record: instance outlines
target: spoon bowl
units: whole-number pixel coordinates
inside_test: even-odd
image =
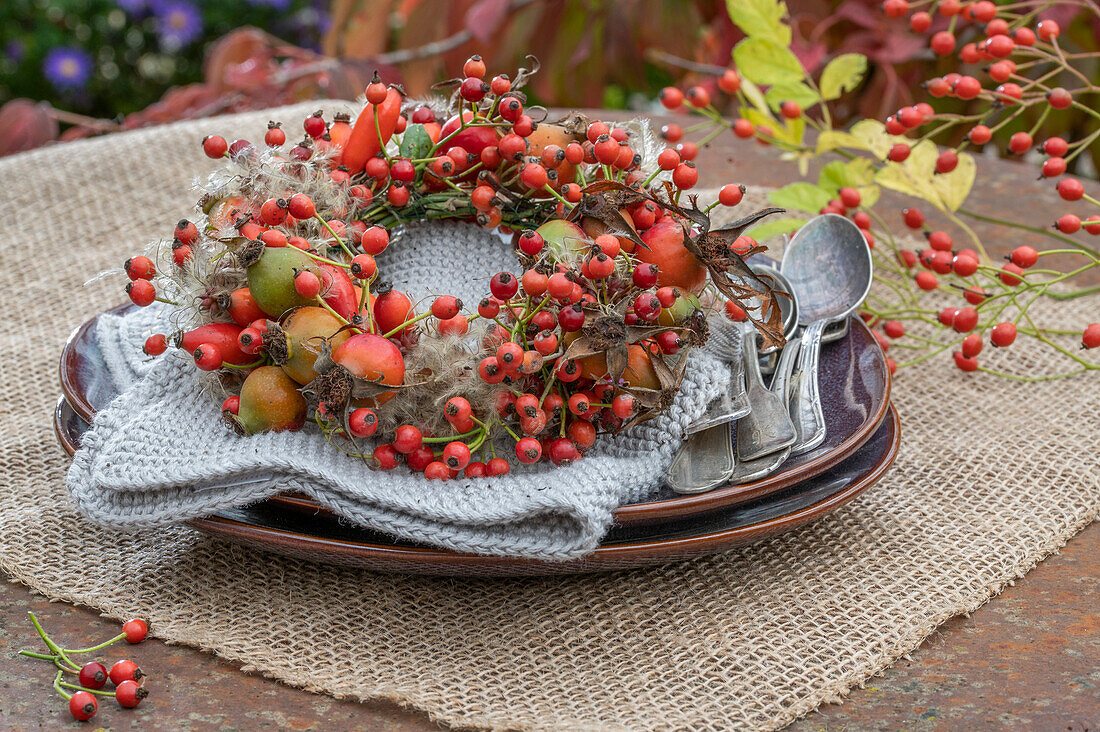
[[[834,214],[825,214],[810,220],[788,242],[780,268],[788,279],[799,304],[799,322],[804,330],[789,406],[791,418],[797,437],[791,449],[792,456],[816,448],[826,437],[818,380],[820,349],[827,326],[837,321],[844,322],[865,300],[873,281],[873,262],[870,250],[861,230],[847,218]]]
[[[798,323],[806,327],[815,320],[838,321],[853,313],[866,298],[873,280],[873,263],[870,250],[860,229],[851,220],[836,214],[824,214],[811,220],[795,233],[785,250],[780,270],[798,299]]]

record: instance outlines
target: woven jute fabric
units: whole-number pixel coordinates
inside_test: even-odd
[[[184,527],[123,533],[96,528],[73,511],[63,484],[68,463],[51,432],[58,354],[71,327],[120,299],[118,281],[80,285],[171,226],[192,205],[191,178],[213,166],[197,152],[204,133],[261,135],[269,118],[298,119],[311,105],[164,127],[38,150],[0,161],[4,203],[0,227],[2,419],[0,443],[0,569],[51,597],[89,605],[112,616],[146,616],[158,637],[205,649],[288,683],[337,696],[392,699],[453,725],[504,728],[775,728],[835,699],[911,650],[943,620],[975,609],[1097,517],[1100,500],[1097,438],[1100,433],[1100,383],[1096,376],[1027,385],[957,372],[946,356],[899,376],[893,394],[902,419],[903,446],[895,466],[879,484],[839,511],[807,528],[717,557],[636,572],[599,576],[505,580],[440,579],[382,575],[305,563],[223,544]],[[1020,342],[1013,353],[988,354],[989,365],[1009,362],[1034,376],[1052,371],[1051,355]],[[1080,324],[1100,312],[1096,297],[1047,308],[1036,315]]]

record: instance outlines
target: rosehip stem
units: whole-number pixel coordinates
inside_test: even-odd
[[[91,647],[79,649],[65,649],[66,653],[77,654],[83,654],[98,651],[119,641],[126,637],[126,633],[122,633],[100,644]]]
[[[431,316],[431,311],[426,311],[426,312],[404,322],[390,331],[381,336],[385,338],[389,338],[404,330],[407,327]]]
[[[305,250],[301,250],[309,257],[315,260],[346,269],[350,269],[350,265],[339,262],[313,253]]]
[[[72,698],[72,695],[66,692],[61,686],[61,679],[63,676],[63,672],[59,670],[57,674],[53,683],[54,689],[63,697],[67,700]]]
[[[33,612],[28,611],[28,615],[33,625],[48,648],[60,659],[73,668],[79,668],[67,656],[65,651],[53,641],[49,637],[44,630]]]
[[[463,440],[470,437],[484,433],[484,428],[478,428],[467,432],[453,436],[427,437],[422,438],[422,443],[433,443],[450,442],[458,440]]]
[[[62,681],[57,681],[58,686],[77,691],[82,691],[97,695],[115,697],[115,692],[111,691],[106,691],[93,689],[78,685]]]
[[[339,320],[343,324],[347,326],[350,322],[340,315],[320,297],[317,297],[316,300],[318,305],[327,311]]]
[[[314,214],[314,218],[321,223],[324,228],[327,229],[334,238],[340,247],[350,257],[355,257],[354,253],[348,248],[341,237],[337,235],[329,223],[318,214]],[[377,126],[378,121],[376,116],[375,121]]]
[[[244,365],[237,365],[228,363],[223,361],[220,368],[235,370],[248,370],[262,365],[266,359],[266,357],[261,357],[255,361]],[[72,652],[87,652],[85,651],[69,651]],[[119,639],[117,638],[109,642],[113,642]],[[124,634],[118,638],[125,637]]]

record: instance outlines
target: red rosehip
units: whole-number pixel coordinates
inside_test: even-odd
[[[1060,25],[1055,21],[1050,19],[1046,19],[1039,22],[1037,26],[1037,33],[1039,38],[1045,42],[1049,42],[1060,34]]]
[[[1081,220],[1077,215],[1071,214],[1065,214],[1057,219],[1055,226],[1062,234],[1073,234],[1080,230],[1081,226]]]
[[[300,193],[293,194],[288,202],[288,212],[296,219],[301,220],[313,218],[316,214],[316,209],[313,200],[307,195]]]
[[[130,680],[125,680],[115,688],[115,697],[121,707],[126,708],[136,708],[140,703],[144,699],[148,696],[148,690],[134,681]]]
[[[378,425],[378,418],[375,412],[369,408],[361,407],[353,410],[348,416],[348,422],[351,433],[354,437],[361,438],[366,438],[371,436],[377,431]]]
[[[890,149],[888,153],[889,160],[898,163],[904,162],[908,158],[911,151],[910,146],[905,143],[895,143]]]
[[[1064,156],[1068,151],[1068,143],[1064,138],[1058,137],[1053,137],[1046,140],[1043,144],[1043,148],[1045,153],[1052,156]]]
[[[1082,334],[1082,347],[1086,349],[1091,349],[1100,347],[1100,323],[1092,323],[1085,328]]]
[[[123,625],[123,631],[125,635],[125,639],[128,643],[133,644],[140,643],[146,638],[148,631],[148,625],[145,620],[135,618],[128,621]]]
[[[156,295],[155,286],[147,280],[143,279],[137,279],[127,284],[125,289],[132,302],[141,307],[149,306],[155,299]]]
[[[972,358],[966,358],[961,351],[955,351],[953,355],[957,368],[965,372],[975,372],[978,368],[978,363],[976,359]]]
[[[1041,175],[1048,178],[1060,176],[1066,172],[1067,166],[1065,159],[1061,157],[1051,157],[1044,161],[1041,167]]]
[[[1033,140],[1030,134],[1023,132],[1017,132],[1011,136],[1008,147],[1013,153],[1022,154],[1031,148],[1033,144]]]
[[[962,277],[968,277],[972,275],[976,272],[980,262],[976,258],[966,255],[960,255],[955,258],[953,265],[953,271],[958,275]]]
[[[710,103],[710,98],[709,93],[703,86],[694,86],[689,88],[684,97],[692,107],[699,108],[707,107]]]
[[[902,210],[904,222],[909,228],[918,229],[923,226],[925,219],[923,214],[918,208],[906,208]]]
[[[1023,269],[1013,262],[1007,262],[1002,268],[1004,271],[999,274],[999,277],[1003,283],[1011,287],[1018,285],[1022,282],[1021,278],[1015,275],[1023,274]]]
[[[930,42],[931,49],[938,55],[945,56],[954,51],[956,43],[955,35],[948,31],[941,31],[934,34]]]
[[[682,106],[684,99],[684,95],[678,88],[669,86],[662,89],[658,95],[659,100],[666,109],[675,110]]]
[[[138,681],[145,676],[140,668],[133,662],[128,660],[120,660],[113,664],[108,675],[111,681],[117,686],[126,680]]]
[[[1073,100],[1072,93],[1061,87],[1056,87],[1048,92],[1046,96],[1048,102],[1052,108],[1060,110],[1068,108],[1072,104]]]
[[[1038,251],[1029,245],[1023,245],[1014,249],[1010,257],[1012,263],[1021,268],[1026,269],[1035,265],[1038,260]]]
[[[918,287],[922,290],[928,291],[936,289],[938,285],[938,281],[935,275],[930,272],[919,272],[915,277],[915,281]]]
[[[1065,201],[1076,201],[1081,199],[1084,195],[1084,187],[1077,179],[1071,178],[1065,178],[1057,183],[1057,192]]]
[[[79,721],[85,721],[92,718],[97,713],[97,703],[93,694],[86,691],[76,691],[70,698],[68,702],[69,710],[72,716]]]
[[[966,358],[973,358],[980,354],[983,348],[983,342],[981,336],[975,333],[972,333],[963,339],[961,346],[962,355]]]
[[[494,297],[502,301],[506,301],[512,297],[517,293],[519,286],[519,281],[515,276],[507,272],[500,272],[493,276],[490,281],[490,290]]]
[[[106,667],[100,662],[92,661],[83,665],[78,674],[78,680],[80,685],[90,689],[100,689],[105,685],[108,678],[108,672]]]
[[[888,337],[896,339],[902,337],[905,332],[904,326],[900,321],[888,321],[883,324],[883,331]]]
[[[400,455],[392,444],[383,444],[374,449],[372,456],[375,461],[381,469],[386,470],[395,468],[400,463]]]
[[[742,201],[745,190],[745,186],[736,184],[727,184],[720,189],[718,200],[724,206],[735,206]]]
[[[990,128],[984,125],[977,125],[969,131],[968,136],[969,141],[976,145],[983,145],[989,142],[992,137],[992,133]]]
[[[203,151],[210,158],[215,159],[223,157],[228,152],[228,144],[224,137],[216,135],[205,137],[202,142]]]
[[[735,94],[741,88],[741,80],[737,72],[731,69],[727,69],[718,79],[717,84],[720,90],[729,95]]]
[[[932,23],[932,17],[926,12],[920,11],[913,14],[910,19],[910,29],[915,33],[922,34],[929,30]]]
[[[553,464],[559,466],[568,465],[580,457],[579,452],[573,442],[567,438],[559,438],[551,442],[548,451],[548,456]]]
[[[1015,324],[1008,322],[1003,322],[996,325],[991,331],[990,340],[995,347],[1006,347],[1012,345],[1016,339],[1017,331]]]

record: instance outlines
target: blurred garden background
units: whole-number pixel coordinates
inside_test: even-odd
[[[536,104],[657,110],[656,93],[664,86],[702,84],[720,107],[733,103],[716,86],[717,75],[731,64],[731,50],[746,34],[731,21],[729,9],[743,3],[718,0],[235,0],[6,0],[0,7],[0,153],[6,154],[48,143],[176,120],[265,107],[312,98],[357,98],[375,69],[413,95],[427,94],[433,81],[454,76],[470,53],[482,53],[492,70],[522,67],[528,54],[537,57],[543,68],[526,91]],[[955,60],[936,55],[929,47],[929,34],[956,24],[931,3],[931,28],[914,32],[912,13],[887,13],[879,0],[788,0],[791,50],[812,75],[840,54],[859,53],[868,58],[868,71],[858,87],[830,104],[835,126],[863,118],[880,119],[922,98],[921,81],[954,69]],[[1079,5],[1034,3],[1036,17],[1053,18],[1061,25],[1063,45],[1083,54],[1100,48],[1100,19]],[[1087,129],[1088,115],[1070,110],[1050,132],[1076,139]],[[1093,176],[1100,145],[1094,141],[1070,166],[1070,171]],[[939,111],[964,112],[980,102],[944,99]],[[1075,64],[1093,82],[1100,76],[1095,58]],[[1037,110],[1012,123],[1023,129],[1034,124],[1041,112]],[[959,42],[981,35],[981,27],[961,28]]]

